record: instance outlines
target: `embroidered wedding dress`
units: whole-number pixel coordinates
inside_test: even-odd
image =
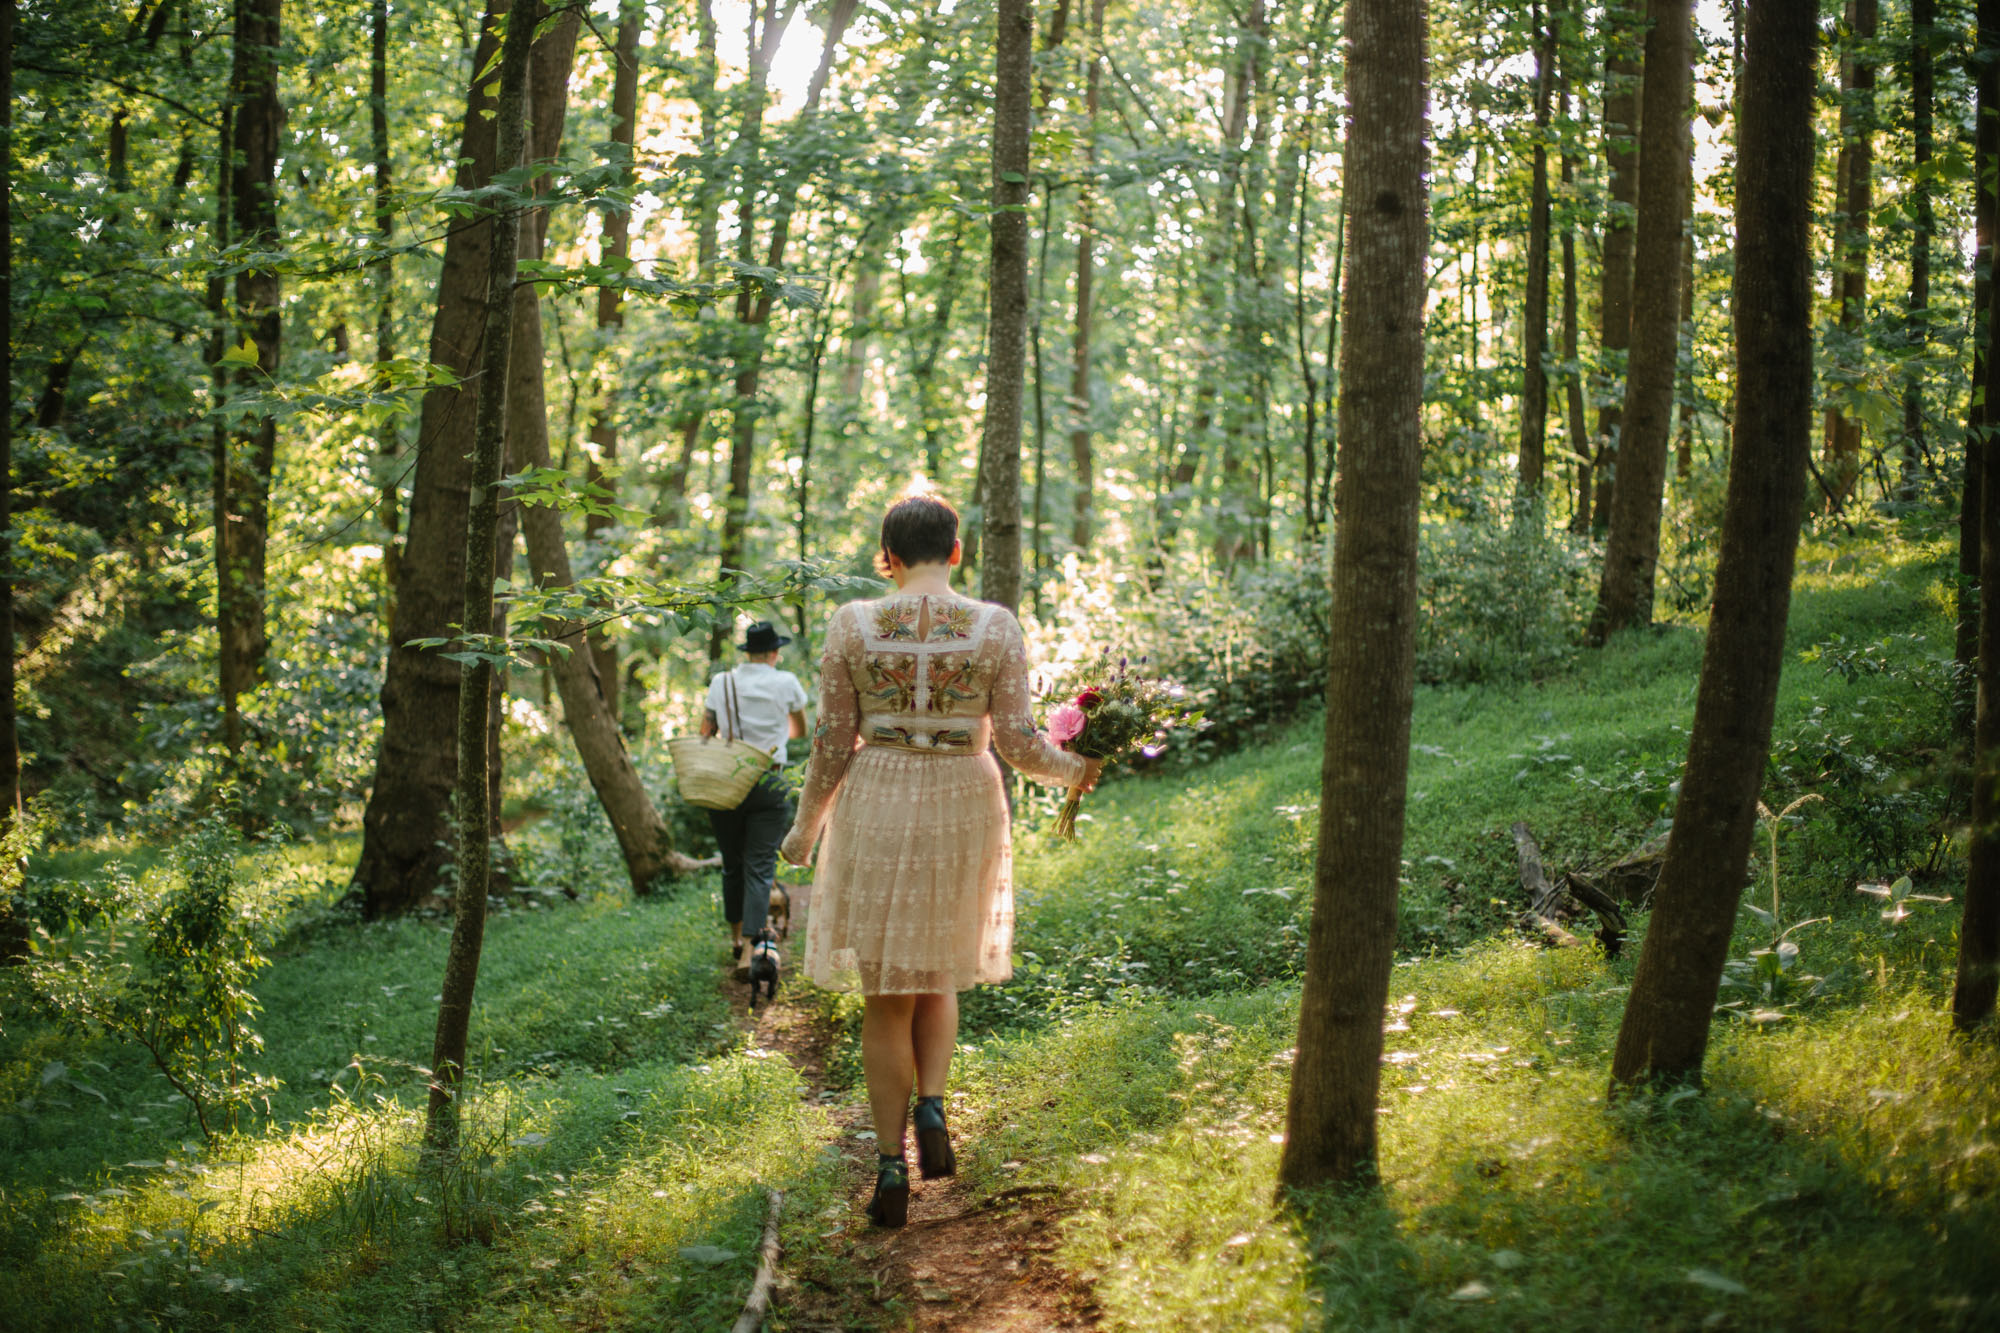
[[[1010,978],[1013,914],[1009,817],[999,770],[987,746],[1028,777],[1063,787],[1082,780],[1084,760],[1053,747],[1034,725],[1022,634],[1016,618],[1002,608],[949,593],[918,593],[844,605],[829,624],[821,668],[821,706],[796,820],[784,848],[787,858],[800,861],[820,836],[805,955],[807,972],[817,984],[872,994],[951,992]]]

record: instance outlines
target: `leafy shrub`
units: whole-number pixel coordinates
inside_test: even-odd
[[[275,1089],[275,1080],[248,1072],[245,1061],[263,1048],[262,1038],[248,1025],[261,1009],[249,983],[269,963],[258,937],[266,912],[240,892],[237,860],[243,849],[222,813],[207,815],[176,849],[170,873],[141,880],[113,864],[94,881],[30,885],[27,896],[35,924],[32,954],[10,978],[32,1007],[80,1038],[107,1033],[143,1047],[160,1074],[190,1103],[206,1137],[234,1127],[238,1112]],[[63,1076],[66,1068],[56,1061],[43,1074],[45,1084]]]
[[[1549,527],[1538,508],[1517,502],[1509,515],[1490,508],[1473,516],[1425,523],[1420,532],[1416,672],[1425,683],[1473,683],[1543,676],[1566,665],[1574,655],[1592,604],[1594,549],[1589,541]]]

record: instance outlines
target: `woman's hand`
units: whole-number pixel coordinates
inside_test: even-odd
[[[1084,756],[1085,771],[1084,776],[1076,785],[1079,790],[1087,793],[1095,789],[1104,767],[1104,760]]]
[[[786,837],[780,847],[780,855],[787,864],[802,867],[811,863],[812,839],[805,835],[803,831],[795,827]]]

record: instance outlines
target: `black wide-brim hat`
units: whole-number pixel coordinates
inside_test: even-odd
[[[749,626],[740,648],[747,653],[756,654],[772,652],[793,641],[790,636],[780,634],[769,621],[759,621]]]

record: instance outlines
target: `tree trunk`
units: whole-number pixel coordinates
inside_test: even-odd
[[[234,754],[243,742],[238,696],[253,689],[263,676],[268,646],[264,601],[270,493],[276,446],[276,417],[268,414],[231,432],[215,485],[216,521],[218,668],[226,747]],[[262,253],[278,249],[276,176],[281,120],[277,69],[281,0],[236,0],[230,98],[234,109],[231,194],[235,238]],[[235,288],[238,335],[255,344],[256,364],[236,370],[238,387],[255,391],[273,382],[279,370],[281,324],[279,275],[269,268],[249,268],[237,274]]]
[[[985,414],[981,442],[981,471],[983,476],[981,598],[1017,612],[1022,584],[1020,460],[1026,342],[1028,242],[1026,208],[1029,191],[1032,54],[1034,43],[1032,0],[998,0],[991,178],[993,197]]]
[[[432,1149],[454,1151],[458,1140],[458,1100],[483,937],[490,872],[490,796],[487,778],[488,717],[495,672],[492,663],[477,659],[462,666],[456,713],[455,807],[458,869],[452,933],[441,990],[432,1062],[426,1138]],[[493,620],[495,594],[489,566],[498,528],[498,484],[502,475],[520,212],[503,207],[484,223],[489,247],[468,505],[460,567],[462,581],[461,626],[484,627]],[[519,0],[510,15],[500,61],[494,162],[509,171],[522,161],[526,141],[530,47],[541,0]]]
[[[1532,154],[1529,243],[1528,247],[1520,430],[1518,450],[1519,490],[1525,496],[1538,496],[1543,486],[1545,467],[1545,429],[1548,406],[1548,380],[1544,363],[1548,322],[1550,217],[1547,148],[1550,129],[1555,26],[1553,15],[1544,16],[1538,4],[1531,3],[1530,21],[1535,33],[1534,143]]]
[[[697,277],[707,281],[719,256],[719,172],[715,150],[718,124],[716,34],[712,0],[696,0],[697,52],[694,67],[693,99],[700,123],[697,197],[696,201]],[[679,522],[693,456],[708,417],[709,344],[713,330],[712,312],[704,306],[694,329],[694,371],[683,391],[687,398],[676,423],[680,436],[679,452],[661,489],[658,518],[665,525]]]
[[[479,218],[452,230],[446,238],[428,359],[451,370],[461,384],[429,390],[424,397],[392,643],[382,695],[383,728],[355,880],[369,918],[401,913],[434,891],[452,857],[453,831],[448,805],[456,783],[453,719],[458,715],[459,671],[434,652],[408,649],[411,639],[448,636],[461,615],[455,595],[465,582],[465,524],[470,502],[475,357],[480,356],[491,218]],[[534,117],[551,129],[536,140],[559,141],[562,101],[575,46],[579,12],[570,8],[533,46]],[[494,75],[490,71],[470,90],[456,183],[467,190],[488,184],[495,171]],[[498,44],[494,29],[509,0],[490,0],[471,66],[484,71]]]
[[[1681,234],[1689,176],[1692,0],[1648,0],[1650,26],[1645,39],[1639,201],[1629,357],[1612,511],[1601,583],[1591,626],[1591,641],[1601,644],[1612,632],[1650,623],[1659,543],[1659,528],[1676,374],[1680,300]]]
[[[1750,7],[1736,185],[1736,266],[1732,304],[1737,343],[1736,412],[1715,589],[1688,757],[1649,925],[1613,1057],[1613,1087],[1662,1081],[1698,1082],[1726,951],[1738,911],[1767,759],[1811,445],[1812,359],[1810,256],[1816,25],[1813,5],[1754,4]]]
[[[1350,330],[1342,345],[1338,479],[1332,587],[1335,625],[1330,647],[1314,906],[1279,1182],[1282,1189],[1369,1182],[1374,1174],[1384,1004],[1392,965],[1403,838],[1413,675],[1424,348],[1423,315],[1427,241],[1425,7],[1402,0],[1351,0],[1347,7],[1349,122],[1345,196],[1353,250],[1343,299]]]
[[[371,45],[370,138],[375,228],[383,253],[376,265],[375,357],[378,389],[386,384],[386,373],[379,369],[396,357],[394,314],[394,263],[389,250],[394,241],[393,182],[387,106],[388,87],[387,64],[389,25],[387,0],[371,0]],[[382,478],[378,514],[384,533],[382,572],[385,627],[392,626],[401,547],[401,510],[400,481],[395,471],[401,444],[399,430],[393,419],[384,419],[379,426],[378,455]]]
[[[1936,0],[1911,0],[1909,64],[1913,148],[1911,184],[1914,216],[1909,255],[1910,282],[1906,307],[1908,368],[1903,393],[1904,429],[1900,490],[1904,499],[1915,498],[1920,471],[1928,466],[1922,363],[1930,349],[1930,299],[1931,243],[1936,230],[1934,184],[1930,176],[1934,145],[1934,56]]]
[[[1641,69],[1633,54],[1641,21],[1631,8],[1631,0],[1607,8],[1604,116],[1604,137],[1609,199],[1601,245],[1600,304],[1600,357],[1605,371],[1598,389],[1599,407],[1593,471],[1594,497],[1588,508],[1587,527],[1602,533],[1610,519],[1622,423],[1623,385],[1631,339],[1636,214],[1641,173],[1640,151]]]
[[[1681,283],[1676,356],[1676,425],[1674,439],[1675,476],[1684,480],[1691,476],[1696,364],[1694,357],[1694,288],[1696,253],[1694,234],[1692,156],[1688,163],[1688,183],[1684,194],[1683,231],[1681,242]]]
[[[753,470],[765,334],[773,304],[768,290],[752,298],[746,290],[737,296],[740,347],[735,384],[729,496],[723,515],[720,566],[723,571],[742,567]],[[809,134],[830,76],[834,59],[859,0],[835,0],[828,12],[828,26],[819,61],[792,129],[795,136]],[[774,208],[765,266],[781,270],[785,262],[791,220],[807,173],[799,168],[785,171],[774,193]],[[778,49],[767,20],[761,70],[753,76],[761,95],[762,82]],[[711,635],[709,661],[718,661],[728,626],[719,620]],[[789,4],[779,22],[779,34],[790,15]]]
[[[555,654],[550,663],[562,701],[564,720],[594,790],[615,833],[635,894],[649,894],[663,877],[695,870],[696,863],[672,847],[672,836],[634,768],[624,744],[613,702],[617,686],[603,679],[595,653],[586,650],[585,633],[575,624],[537,627],[536,633],[566,641],[573,651]],[[509,468],[551,467],[544,384],[543,331],[537,289],[524,282],[515,291],[507,408]],[[575,582],[558,510],[544,506],[523,506],[520,514],[533,584],[543,588],[563,588]],[[535,227],[523,227],[518,246],[521,258],[539,260],[543,249]]]
[[[1955,733],[1968,752],[1974,741],[1976,673],[1979,649],[1980,509],[1988,437],[1985,384],[1992,346],[1992,277],[2000,226],[2000,53],[2000,10],[1989,27],[1984,4],[1972,55],[1979,107],[1984,108],[1978,116],[1975,146],[1975,236],[1972,373],[1966,418],[1964,463],[1959,526],[1956,601],[1955,662],[1960,673],[1954,704]]]
[[[1579,534],[1589,532],[1591,504],[1591,455],[1593,447],[1588,433],[1579,344],[1580,339],[1573,189],[1575,161],[1566,144],[1559,169],[1566,211],[1561,233],[1562,269],[1562,354],[1565,365],[1566,440],[1573,457],[1576,486],[1570,530]],[[1566,71],[1572,57],[1564,53],[1559,58],[1562,119],[1569,120],[1570,97]]]
[[[1069,398],[1071,421],[1069,439],[1074,481],[1071,540],[1078,552],[1088,552],[1094,532],[1094,464],[1092,440],[1091,347],[1093,308],[1096,170],[1098,161],[1097,131],[1101,94],[1105,0],[1091,0],[1091,46],[1086,76],[1085,113],[1086,166],[1077,206],[1076,295]]]
[[[599,344],[596,350],[598,395],[589,437],[594,452],[586,467],[590,482],[604,484],[607,465],[617,461],[619,437],[616,416],[618,393],[618,361],[612,349],[617,331],[623,327],[622,291],[607,286],[598,290],[596,314]],[[640,0],[627,0],[622,7],[614,52],[615,66],[611,112],[612,154],[620,160],[621,183],[629,186],[633,178],[631,162],[635,139],[639,44],[645,13]],[[612,716],[620,716],[617,647],[601,632],[590,635],[589,649]],[[599,262],[618,265],[630,258],[630,208],[614,207],[605,210]],[[599,543],[613,522],[607,514],[587,514],[583,533],[587,544]],[[534,346],[540,347],[538,309]]]
[[[13,417],[10,403],[0,414],[0,832],[8,828],[21,810],[20,771],[15,693],[15,643],[11,464]],[[16,0],[0,0],[0,385],[11,386],[13,373],[11,299],[12,205],[13,58]],[[29,952],[27,924],[15,915],[12,894],[0,895],[0,965],[16,964]]]
[[[1964,1033],[1991,1023],[2000,986],[2000,608],[1983,598],[1979,614],[1972,808],[1964,911],[1960,924],[1960,945],[1952,1004],[1954,1027]],[[1982,491],[1978,514],[1980,588],[2000,587],[2000,472],[1993,464],[1993,413],[1989,406],[1982,422]],[[1982,126],[2000,116],[2000,79],[1992,53],[2000,42],[2000,0],[1979,0],[1977,49],[1985,63],[1981,70],[1977,113]],[[1988,278],[1984,316],[1990,339],[1985,350],[1983,392],[1986,404],[1993,404],[2000,389],[2000,360],[1990,342],[1992,331],[2000,328],[2000,283]]]
[[[1854,348],[1865,319],[1872,193],[1875,68],[1870,52],[1878,26],[1878,0],[1849,0],[1845,14],[1850,50],[1842,62],[1841,140],[1835,213],[1832,223],[1834,242],[1830,298],[1837,308],[1842,347],[1829,378],[1852,381],[1863,373]],[[1831,494],[1829,502],[1835,509],[1844,504],[1859,479],[1861,467],[1861,424],[1834,404],[1826,410],[1823,471]]]

